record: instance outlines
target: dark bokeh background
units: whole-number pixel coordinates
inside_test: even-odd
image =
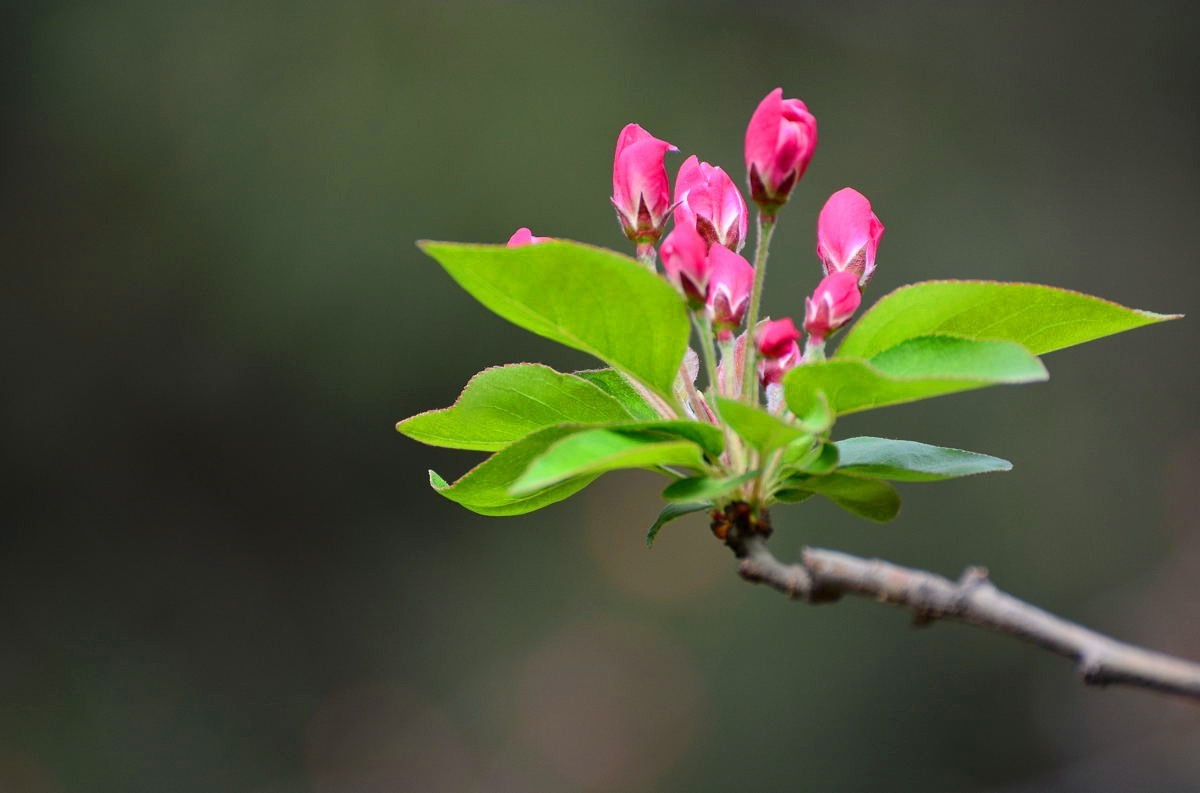
[[[983,632],[944,624],[916,632],[903,614],[858,601],[814,610],[741,582],[699,518],[670,526],[653,552],[641,546],[658,490],[651,475],[614,476],[570,501],[529,517],[484,520],[440,499],[426,487],[425,468],[456,476],[474,456],[422,448],[392,432],[395,419],[450,402],[471,373],[493,363],[536,359],[567,368],[585,361],[489,316],[412,246],[418,237],[502,241],[515,227],[624,247],[607,202],[612,145],[620,126],[635,119],[683,150],[727,167],[740,181],[743,126],[760,97],[777,84],[808,102],[821,122],[822,145],[776,236],[767,309],[795,315],[817,277],[812,228],[822,199],[846,183],[867,192],[888,228],[872,296],[926,277],[990,277],[1065,285],[1155,310],[1198,313],[1200,22],[1191,3],[450,3],[116,0],[0,5],[0,232],[4,466],[0,575],[0,788],[4,793],[480,791],[1198,791],[1200,710],[1143,692],[1084,690],[1065,661]],[[879,528],[816,504],[778,513],[777,552],[816,542],[950,573],[983,562],[1006,589],[1123,637],[1200,658],[1200,425],[1194,318],[1050,356],[1051,383],[963,395],[845,420],[844,434],[880,433],[994,452],[1015,461],[1013,474],[906,488],[902,518]]]

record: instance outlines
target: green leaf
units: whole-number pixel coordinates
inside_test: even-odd
[[[472,450],[497,451],[541,428],[566,423],[602,424],[629,420],[631,416],[619,401],[585,379],[556,371],[541,364],[515,364],[486,369],[472,378],[452,407],[422,413],[398,423],[396,429],[411,438],[430,445]]]
[[[681,503],[666,505],[648,531],[646,538],[646,547],[652,547],[659,532],[664,525],[682,516],[696,512],[702,511],[712,508],[710,503]]]
[[[560,482],[541,490],[518,495],[510,494],[510,487],[527,467],[554,443],[580,430],[578,426],[566,425],[540,430],[522,439],[491,456],[450,485],[435,472],[430,471],[430,481],[435,490],[445,497],[479,514],[494,516],[503,516],[524,514],[565,499],[587,486],[598,475],[586,475]]]
[[[798,454],[794,452],[784,455],[783,462],[787,469],[813,474],[823,474],[835,470],[839,465],[840,459],[838,447],[832,443],[821,441],[816,444],[803,453]]]
[[[814,409],[821,393],[828,399],[836,414],[841,415],[997,384],[1013,384],[1045,380],[1048,376],[1039,359],[1013,342],[979,341],[950,337],[923,337],[909,340],[882,353],[872,362],[841,357],[799,366],[789,372],[784,378],[785,396],[789,408],[798,415],[805,415]]]
[[[835,420],[835,416],[827,398],[823,392],[818,392],[813,400],[807,413],[799,416],[802,426],[814,435],[825,436],[833,426]]]
[[[772,496],[775,501],[787,503],[798,503],[806,501],[816,494],[812,491],[789,488],[778,491]]]
[[[661,495],[668,501],[679,502],[713,501],[731,492],[741,485],[757,477],[760,472],[756,470],[735,477],[721,478],[699,477],[690,477],[677,480],[666,487]]]
[[[585,429],[560,440],[531,462],[528,468],[509,489],[515,495],[528,494],[579,477],[594,476],[610,471],[628,468],[650,468],[667,465],[677,465],[697,469],[705,468],[702,449],[690,440],[664,439],[661,435],[609,429]]]
[[[1011,342],[978,340],[946,335],[931,335],[909,339],[876,355],[870,362],[876,368],[893,377],[953,377],[984,378],[992,381],[1021,382],[1046,379],[1048,375],[1040,360],[1019,344]]]
[[[613,369],[599,369],[575,372],[574,374],[592,383],[617,400],[633,418],[641,420],[651,420],[663,417],[630,382],[624,375]]]
[[[809,477],[797,477],[790,480],[784,492],[795,490],[814,492],[827,498],[848,512],[878,522],[888,522],[897,516],[900,506],[900,497],[894,488],[885,482],[874,479],[861,478],[841,473],[834,473],[829,475]]]
[[[1064,289],[1033,284],[980,281],[930,281],[904,286],[883,297],[857,321],[841,343],[837,356],[869,358],[908,339],[933,334],[947,334],[979,339],[1005,340],[1017,343],[1038,355],[1124,331],[1178,317],[1127,308],[1107,300]]]
[[[690,328],[685,302],[667,282],[633,260],[611,251],[574,242],[557,241],[511,248],[498,245],[474,245],[425,241],[419,247],[435,259],[469,293],[495,313],[517,325],[545,337],[590,354],[635,377],[669,401],[673,400],[672,387],[687,345]]]
[[[856,437],[836,442],[840,457],[840,470],[860,476],[897,481],[934,481],[982,473],[1011,470],[1012,465],[1009,461],[988,455],[910,441],[871,437]]]
[[[627,422],[609,425],[605,429],[642,434],[663,436],[659,440],[669,440],[686,439],[697,445],[707,454],[714,457],[719,456],[724,450],[724,435],[720,427],[704,422],[682,419],[661,419],[652,421]]]
[[[808,434],[805,430],[778,417],[757,406],[753,406],[740,401],[718,397],[717,402],[721,419],[725,422],[750,445],[764,454],[786,445]]]

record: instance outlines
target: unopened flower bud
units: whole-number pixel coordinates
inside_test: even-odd
[[[507,247],[520,247],[526,245],[541,243],[554,240],[552,238],[533,235],[530,229],[526,227],[522,227],[515,232],[510,238],[507,243]]]
[[[754,269],[745,258],[722,245],[714,245],[708,252],[709,274],[706,305],[719,339],[728,340],[744,320],[753,287]]]
[[[800,99],[783,99],[782,89],[777,88],[768,94],[759,105],[750,119],[745,140],[745,158],[752,198],[766,212],[772,212],[786,202],[790,193],[805,171],[817,144],[817,121]]]
[[[873,212],[869,201],[858,191],[848,187],[833,194],[819,213],[817,231],[817,251],[826,275],[840,271],[854,273],[860,287],[864,287],[870,279],[875,269],[877,250],[885,228]]]
[[[804,329],[811,336],[814,343],[822,343],[831,334],[849,321],[861,303],[861,294],[856,275],[848,271],[835,271],[821,281],[811,298],[806,298],[806,313]]]
[[[624,231],[630,240],[639,244],[654,244],[661,237],[671,205],[668,177],[664,162],[666,151],[678,151],[672,144],[656,138],[636,124],[628,124],[618,137],[614,159],[612,202]]]
[[[759,353],[765,359],[776,359],[785,356],[802,336],[790,317],[779,320],[763,322],[756,335],[756,342]]]
[[[686,160],[680,168],[675,184],[675,221],[677,225],[693,224],[709,246],[719,244],[737,253],[743,247],[748,231],[748,211],[746,203],[733,181],[722,169],[700,161],[693,155]]]
[[[709,280],[709,264],[705,241],[691,225],[684,224],[675,227],[662,243],[659,251],[667,277],[683,294],[693,309],[703,306],[705,302]]]
[[[787,343],[784,353],[774,358],[764,358],[759,361],[758,368],[760,383],[768,389],[768,396],[772,386],[779,384],[786,373],[800,364],[803,356],[797,340],[793,339]]]

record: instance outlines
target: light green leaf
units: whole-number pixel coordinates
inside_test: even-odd
[[[813,435],[824,436],[831,430],[835,420],[835,416],[827,398],[822,392],[818,392],[813,400],[807,413],[799,416],[801,424]]]
[[[693,513],[710,509],[712,505],[705,502],[689,503],[669,504],[664,507],[655,521],[648,531],[646,538],[646,547],[652,547],[659,532],[664,525],[682,516]]]
[[[813,435],[806,435],[792,442],[785,447],[779,461],[785,466],[797,463],[798,461],[813,458],[820,453],[822,444]]]
[[[760,472],[756,470],[734,477],[723,478],[695,477],[683,478],[672,483],[665,488],[661,496],[668,501],[683,502],[712,501],[728,494],[741,485],[757,477]]]
[[[633,418],[641,420],[655,420],[663,417],[632,384],[619,372],[613,369],[598,369],[575,372],[574,374],[592,383],[608,394],[616,398]]]
[[[1048,376],[1039,359],[1013,342],[979,341],[950,337],[922,337],[909,340],[882,353],[872,362],[842,357],[798,366],[784,377],[785,397],[790,409],[799,416],[809,413],[823,392],[836,413],[840,415],[998,384],[1013,384],[1045,380]]]
[[[479,514],[495,516],[517,515],[527,513],[564,499],[584,488],[596,478],[595,474],[565,480],[541,490],[513,496],[509,491],[511,486],[532,461],[540,456],[555,442],[579,431],[579,426],[567,425],[544,429],[531,434],[491,456],[450,485],[435,472],[430,471],[430,484],[442,495]]]
[[[820,441],[803,453],[797,453],[799,449],[789,450],[790,454],[785,454],[783,462],[787,470],[799,471],[812,474],[822,474],[832,471],[838,467],[840,460],[838,447],[832,443]]]
[[[725,422],[750,445],[764,454],[786,445],[808,434],[805,430],[776,416],[757,406],[753,406],[740,401],[718,397],[717,402],[721,419]]]
[[[789,481],[785,492],[795,490],[814,492],[829,499],[846,511],[877,522],[887,522],[896,517],[900,508],[900,497],[894,488],[885,482],[874,479],[861,478],[841,473],[835,473],[824,476],[797,477]]]
[[[525,329],[590,354],[635,377],[669,401],[673,400],[672,387],[686,348],[690,330],[687,308],[678,293],[663,279],[645,269],[634,260],[611,251],[574,242],[556,241],[511,248],[499,245],[473,245],[425,241],[419,246],[437,261],[467,291],[493,312]]]
[[[630,420],[631,416],[619,401],[588,381],[570,374],[563,374],[541,364],[516,364],[486,369],[472,378],[452,407],[422,413],[398,423],[396,429],[411,438],[431,445],[473,450],[496,451],[539,429],[563,423],[610,423]]]
[[[585,429],[558,441],[530,463],[527,469],[509,489],[515,495],[532,493],[575,478],[598,475],[612,470],[675,465],[698,469],[705,467],[702,449],[690,440],[666,439],[656,434],[606,429]]]
[[[984,378],[991,381],[1020,382],[1047,379],[1046,369],[1039,359],[1017,343],[1000,341],[981,341],[946,335],[931,335],[909,339],[876,355],[869,362],[876,368],[892,377],[953,377]]]
[[[721,429],[714,425],[693,420],[679,419],[669,420],[661,420],[629,422],[609,425],[604,429],[660,436],[659,440],[672,440],[683,439],[688,440],[699,446],[706,453],[714,457],[720,455],[724,449],[724,435]]]
[[[1132,309],[1082,293],[1043,285],[981,281],[930,281],[904,286],[883,297],[855,323],[838,348],[838,356],[869,358],[908,339],[933,334],[948,334],[977,339],[1005,340],[1017,343],[1038,355],[1105,336],[1179,317]]]
[[[798,503],[806,501],[816,495],[814,491],[794,489],[789,488],[782,490],[776,492],[772,498],[776,501],[786,503]]]
[[[860,476],[897,481],[934,481],[982,473],[1011,470],[1011,462],[993,456],[910,441],[870,437],[856,437],[837,442],[840,458],[840,470]]]

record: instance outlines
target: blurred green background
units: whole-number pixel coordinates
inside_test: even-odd
[[[795,316],[818,277],[812,232],[823,198],[848,183],[867,193],[888,228],[869,300],[909,280],[984,276],[1069,286],[1149,309],[1198,313],[1200,18],[1193,3],[445,3],[111,0],[0,5],[0,260],[4,261],[3,522],[0,543],[0,791],[7,793],[730,791],[1200,791],[1200,710],[1150,694],[1084,690],[1066,662],[1008,639],[949,624],[915,631],[904,614],[859,601],[812,609],[743,583],[700,517],[671,525],[651,552],[641,544],[659,489],[651,474],[612,476],[570,501],[525,518],[480,519],[430,492],[424,470],[457,476],[477,455],[422,448],[392,431],[397,418],[450,403],[471,374],[490,364],[537,359],[565,369],[587,361],[488,315],[412,245],[419,238],[502,242],[517,227],[626,249],[608,203],[612,147],[621,125],[635,120],[682,149],[727,168],[740,183],[743,127],[760,97],[777,85],[807,101],[821,123],[821,145],[777,232],[766,308]],[[907,506],[895,524],[876,527],[819,504],[778,511],[775,550],[785,558],[812,542],[955,574],[967,563],[985,563],[1001,585],[1044,606],[1129,639],[1200,659],[1198,320],[1193,318],[1049,356],[1049,384],[968,394],[845,420],[842,434],[887,434],[989,452],[1014,460],[1013,473],[903,489]]]

